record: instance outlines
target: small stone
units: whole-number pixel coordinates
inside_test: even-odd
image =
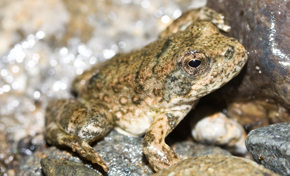
[[[282,175],[290,175],[290,142],[289,138],[290,134],[290,123],[279,123],[256,129],[251,131],[248,135],[246,139],[246,146],[249,152],[253,157],[256,162],[263,164],[267,168],[273,171]]]
[[[239,154],[244,154],[248,151],[247,150],[245,146],[245,142],[246,134],[242,126],[236,122],[232,120],[227,118],[226,115],[220,112],[215,112],[217,113],[208,114],[193,127],[192,131],[192,135],[195,140],[196,141],[207,144],[225,146],[225,147],[230,149],[232,153]],[[195,114],[198,115],[200,114]]]
[[[254,176],[279,176],[273,172],[254,162],[253,161],[242,158],[232,156],[216,155],[212,155],[210,156],[203,156],[195,157],[184,160],[179,163],[161,171],[152,176],[162,176],[166,175],[175,176],[210,176],[214,175],[221,176],[237,176],[241,175]]]

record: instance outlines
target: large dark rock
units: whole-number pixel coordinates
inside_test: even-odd
[[[224,14],[229,21],[232,27],[229,35],[238,39],[245,47],[249,53],[249,60],[246,69],[246,75],[242,83],[243,89],[243,93],[249,95],[266,95],[276,99],[288,105],[290,105],[290,56],[290,38],[289,34],[290,30],[290,10],[290,1],[270,0],[245,0],[241,1],[237,0],[222,0],[218,1],[214,0],[209,0],[207,6],[208,6]]]
[[[256,161],[262,164],[269,169],[278,173],[282,175],[290,175],[290,142],[289,138],[290,134],[290,123],[279,123],[256,129],[251,131],[248,135],[246,141],[246,146],[249,152],[253,157]]]
[[[208,0],[207,6],[225,15],[231,26],[231,31],[228,35],[237,38],[244,46],[248,52],[248,62],[240,74],[222,89],[218,90],[216,94],[219,99],[227,100],[227,104],[234,102],[253,102],[265,108],[264,110],[259,110],[259,114],[266,112],[265,117],[269,122],[264,123],[265,120],[255,114],[246,112],[249,116],[245,115],[239,118],[247,119],[250,115],[253,122],[258,119],[261,120],[254,124],[244,124],[241,119],[239,122],[245,126],[250,126],[248,130],[273,123],[290,121],[290,65],[290,27],[290,2],[278,0],[222,0]],[[230,109],[230,115],[239,113],[242,114],[245,109],[234,110]],[[240,111],[238,113],[232,111]],[[225,96],[222,99],[221,95]]]

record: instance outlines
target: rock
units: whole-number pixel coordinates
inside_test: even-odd
[[[197,123],[198,124],[193,125],[192,131],[192,135],[195,140],[196,141],[207,144],[223,146],[227,148],[231,148],[231,152],[238,154],[245,154],[247,151],[245,144],[246,134],[242,126],[236,122],[232,120],[227,118],[225,114],[220,112],[215,112],[217,113],[204,114],[204,118]],[[209,112],[207,111],[202,111],[205,112]],[[199,115],[203,115],[201,114],[196,114]],[[199,110],[196,111],[199,112]]]
[[[195,157],[184,160],[179,163],[161,171],[152,176],[162,176],[166,175],[175,176],[193,176],[191,175],[200,176],[208,176],[212,175],[219,176],[236,176],[240,175],[255,176],[264,176],[268,175],[275,176],[279,175],[250,160],[245,159],[232,156],[216,155],[212,155],[210,156],[203,156]]]
[[[123,135],[113,130],[104,138],[93,145],[93,147],[103,158],[106,162],[110,169],[107,174],[108,176],[121,175],[150,175],[154,173],[149,166],[147,161],[143,155],[142,148],[142,138],[138,137],[132,137]],[[19,175],[29,175],[29,174],[41,172],[40,165],[40,160],[45,158],[52,159],[62,159],[68,162],[73,162],[78,168],[81,165],[86,166],[81,169],[89,169],[99,174],[100,174],[104,171],[96,164],[93,164],[86,160],[82,160],[78,154],[69,150],[67,151],[61,150],[55,147],[50,147],[48,149],[34,153],[33,155],[25,157],[21,160],[20,167],[20,171]],[[70,164],[61,164],[61,166],[57,166],[59,162],[59,161],[52,163],[53,162],[46,163],[47,167],[46,169],[51,167],[57,169],[55,166],[65,168],[70,166]]]
[[[94,144],[93,143],[93,148],[103,157],[110,169],[107,174],[108,176],[123,175],[131,175],[129,176],[145,175],[144,176],[153,174],[153,172],[148,164],[148,163],[142,152],[142,137],[132,137],[121,134],[113,130],[103,139]],[[82,160],[77,153],[60,149],[53,146],[46,149],[42,149],[42,151],[37,151],[31,155],[23,158],[20,162],[18,175],[43,175],[40,164],[40,160],[44,169],[44,173],[48,172],[47,170],[51,168],[55,174],[60,174],[58,169],[61,168],[65,169],[69,167],[80,167],[85,172],[94,172],[99,175],[103,172],[101,167],[86,160]],[[203,144],[197,144],[191,141],[177,142],[172,146],[173,150],[183,159],[194,156],[207,155],[231,155],[229,152],[218,147],[202,145]],[[42,160],[46,158],[50,160]]]
[[[42,169],[46,176],[55,176],[60,175],[73,176],[77,175],[78,176],[84,176],[88,175],[95,176],[101,176],[101,174],[99,174],[79,163],[68,161],[60,159],[52,159],[44,158],[46,159],[42,159],[41,162]]]
[[[217,91],[216,94],[220,99],[224,99],[229,103],[239,101],[252,101],[257,99],[267,103],[270,107],[265,107],[267,114],[270,123],[285,122],[290,122],[290,117],[289,113],[290,107],[290,74],[289,59],[290,46],[287,44],[290,42],[289,31],[290,19],[289,21],[290,10],[289,12],[290,5],[289,1],[271,0],[272,1],[264,0],[222,0],[218,1],[214,0],[208,0],[207,6],[225,15],[225,18],[229,21],[232,28],[228,35],[236,38],[244,45],[248,52],[248,62],[241,74],[222,89]],[[256,123],[254,128],[258,127],[260,123]]]
[[[253,157],[255,161],[264,165],[265,167],[282,175],[290,175],[290,142],[289,138],[290,134],[290,123],[279,123],[253,130],[249,133],[246,139],[246,146],[249,152]]]
[[[196,156],[213,155],[222,155],[231,156],[231,153],[226,150],[219,148],[221,147],[202,145],[204,144],[198,144],[191,141],[186,141],[178,143],[177,143],[172,146],[173,150],[179,155],[179,157],[184,159],[187,158]]]

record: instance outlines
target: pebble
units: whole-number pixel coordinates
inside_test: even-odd
[[[195,141],[207,144],[213,145],[217,145],[222,146],[228,149],[233,153],[243,155],[247,153],[247,150],[245,146],[246,133],[242,126],[233,120],[226,117],[226,115],[220,112],[210,113],[206,113],[211,111],[205,111],[203,107],[203,111],[201,113],[198,109],[195,114],[195,118],[201,118],[197,116],[203,116],[203,119],[192,125],[193,126],[192,131],[192,135]]]
[[[191,158],[181,161],[181,162],[166,169],[164,169],[153,175],[154,176],[193,176],[237,176],[241,175],[254,176],[277,176],[279,175],[250,160],[232,156],[216,155],[212,155],[208,156],[200,156]]]
[[[256,162],[260,163],[269,169],[273,171],[282,175],[290,175],[290,142],[289,138],[290,134],[290,123],[279,123],[259,128],[251,131],[248,135],[246,139],[246,146],[249,152],[252,156]]]
[[[46,158],[41,160],[41,164],[43,172],[48,176],[53,176],[62,175],[71,176],[75,175],[80,176],[88,176],[86,175],[95,176],[100,176],[102,175],[95,172],[87,167],[79,163],[69,161],[58,159],[50,159]]]

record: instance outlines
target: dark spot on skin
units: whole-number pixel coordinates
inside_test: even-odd
[[[115,93],[119,93],[121,91],[122,87],[123,86],[119,83],[116,83],[116,84],[112,86],[112,88]]]
[[[141,99],[136,95],[134,97],[133,95],[132,102],[137,105],[141,103]]]
[[[161,49],[160,48],[160,52],[156,55],[157,60],[156,58],[156,63],[154,67],[152,67],[152,73],[156,73],[155,70],[156,67],[159,63],[159,59],[165,52],[166,54],[166,52],[168,49],[172,40],[169,38],[167,38],[167,39],[164,43]]]
[[[143,57],[141,64],[140,64],[138,69],[136,73],[135,80],[136,83],[140,82],[138,81],[140,73],[140,71],[142,67],[144,62],[144,58]],[[145,53],[144,52],[144,54],[145,54]]]
[[[228,59],[231,59],[235,52],[235,48],[233,46],[229,45],[228,44],[229,49],[225,52],[224,56]]]
[[[99,76],[98,72],[97,74],[95,74],[89,79],[88,83],[89,85],[93,83],[93,81],[97,79]]]
[[[158,127],[161,129],[164,127],[161,125]]]
[[[136,92],[134,93],[141,94],[143,90],[144,89],[142,85],[137,85],[139,86],[136,86],[134,90]]]
[[[122,84],[124,82],[125,83],[129,81],[131,76],[130,74],[127,75],[119,79],[121,80],[119,80]]]
[[[179,117],[172,116],[174,115],[170,113],[167,114],[168,119],[168,123],[171,129],[174,129],[177,125],[177,124]]]
[[[160,51],[156,56],[158,58],[164,53],[165,53],[169,46],[171,42],[171,40],[172,39],[168,38],[167,39],[163,45]]]
[[[161,132],[161,135],[165,134],[164,133],[163,129]]]
[[[149,147],[151,145],[153,145],[151,144],[155,141],[155,137],[153,133],[152,135],[152,131],[147,131],[143,140],[142,145],[144,147]]]
[[[173,76],[169,78],[170,80],[170,82],[174,82],[178,80],[179,79]]]
[[[163,143],[162,142],[162,138],[159,139],[159,144]]]
[[[244,11],[242,9],[239,14],[241,16],[245,15],[244,14]]]
[[[158,97],[162,96],[161,95],[161,89],[154,88],[153,90],[153,94]]]
[[[102,87],[101,83],[97,82],[96,85],[96,89],[99,91],[101,91]]]
[[[286,86],[283,86],[282,89],[284,94],[287,94],[288,92],[288,90]]]

